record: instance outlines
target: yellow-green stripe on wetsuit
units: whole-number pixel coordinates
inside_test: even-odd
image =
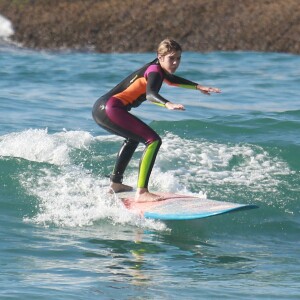
[[[144,188],[148,186],[148,183],[149,179],[155,160],[157,154],[161,144],[161,140],[156,140],[147,146],[144,151],[140,164],[139,169],[138,188]]]

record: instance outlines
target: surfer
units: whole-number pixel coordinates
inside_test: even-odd
[[[134,200],[138,202],[156,201],[161,199],[160,196],[149,191],[148,184],[150,176],[157,154],[162,142],[160,136],[150,127],[138,118],[129,112],[132,107],[138,107],[143,102],[148,100],[169,110],[186,110],[183,105],[168,100],[159,94],[159,90],[164,82],[172,86],[198,90],[204,94],[209,95],[212,93],[220,93],[220,89],[216,88],[203,86],[191,81],[174,75],[181,61],[182,48],[176,41],[169,39],[165,39],[159,45],[157,51],[157,57],[127,77],[110,91],[98,99],[94,105],[93,110],[93,117],[97,124],[111,133],[126,138],[117,156],[116,162],[112,173],[110,176],[110,189],[115,193],[133,190],[131,186],[123,184],[123,174],[139,143],[143,143],[146,146],[140,161],[136,195]]]

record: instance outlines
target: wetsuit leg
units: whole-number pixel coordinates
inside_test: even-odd
[[[146,124],[136,117],[128,112],[123,103],[119,100],[113,97],[105,101],[99,101],[94,105],[93,116],[95,120],[100,126],[113,133],[124,137],[128,140],[134,141],[122,146],[118,156],[114,171],[111,177],[113,182],[121,182],[125,169],[129,162],[138,143],[141,142],[146,145],[143,155],[140,162],[138,185],[139,188],[147,188],[151,172],[159,149],[161,144],[161,139],[157,133]],[[136,145],[133,146],[135,141]]]
[[[138,184],[138,188],[147,188],[148,186],[149,180],[153,167],[157,154],[161,145],[161,139],[158,139],[147,145],[145,149],[142,157],[140,161],[139,169]]]
[[[126,139],[123,144],[118,154],[112,175],[110,177],[111,181],[117,183],[122,183],[123,177],[123,175],[128,164],[132,157],[134,152],[138,146],[139,142],[130,139]]]

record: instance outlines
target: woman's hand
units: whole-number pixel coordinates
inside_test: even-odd
[[[185,110],[185,108],[182,104],[178,104],[170,102],[167,102],[165,105],[166,108],[170,110]]]
[[[212,93],[221,93],[221,90],[219,88],[207,87],[199,85],[197,85],[196,89],[200,91],[204,94],[209,95]]]

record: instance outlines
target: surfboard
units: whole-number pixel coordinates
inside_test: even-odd
[[[206,218],[223,214],[253,209],[259,207],[252,204],[244,204],[229,202],[207,199],[195,196],[166,193],[160,193],[158,194],[163,195],[164,199],[159,201],[147,202],[135,202],[134,199],[135,192],[124,192],[115,194],[122,202],[127,209],[143,217],[152,219],[167,220],[189,220]]]

